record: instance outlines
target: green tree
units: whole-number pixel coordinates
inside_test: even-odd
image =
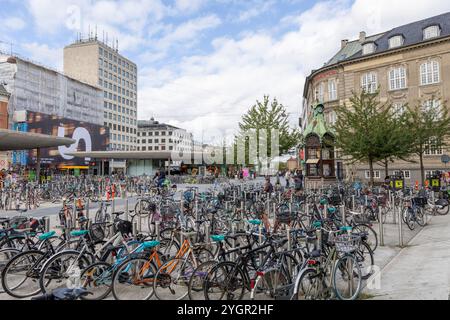
[[[370,185],[374,185],[374,175],[373,164],[379,161],[385,161],[385,170],[387,170],[388,162],[397,157],[406,157],[409,151],[405,150],[409,140],[403,136],[403,132],[406,121],[404,116],[393,116],[391,104],[387,102],[382,104],[378,98],[378,93],[372,94],[363,91],[359,94],[354,93],[350,100],[350,106],[343,105],[336,108],[337,120],[334,127],[336,138],[336,147],[342,151],[344,155],[350,156],[350,162],[366,162],[369,164],[370,178]]]
[[[419,106],[415,108],[407,108],[407,125],[403,133],[405,138],[408,139],[407,146],[411,153],[419,157],[422,185],[425,185],[425,178],[423,159],[424,156],[427,151],[431,151],[432,148],[441,147],[448,145],[447,139],[449,134],[448,132],[450,128],[450,118],[445,104],[443,104],[438,108],[427,108],[423,106]]]
[[[240,132],[236,139],[245,139],[245,133],[255,129],[258,141],[257,150],[257,156],[259,161],[266,160],[269,165],[274,156],[271,152],[272,148],[272,137],[274,130],[278,130],[279,134],[279,153],[283,154],[293,147],[297,145],[301,137],[299,130],[291,129],[289,125],[289,118],[286,107],[279,103],[276,98],[270,101],[269,96],[264,96],[263,102],[257,101],[243,116],[239,126]],[[249,148],[249,141],[245,140],[246,150],[246,164],[250,161],[248,152]],[[265,143],[267,147],[267,153],[263,154],[259,149],[261,143]],[[265,129],[267,134],[265,135],[260,131]]]

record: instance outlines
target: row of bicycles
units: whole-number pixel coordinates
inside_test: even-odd
[[[245,184],[223,183],[202,193],[195,187],[179,190],[148,192],[139,197],[133,210],[119,211],[112,210],[111,200],[100,200],[100,208],[91,220],[78,209],[75,220],[65,218],[64,210],[60,211],[58,227],[51,231],[44,220],[19,217],[0,220],[3,226],[0,232],[0,262],[2,289],[4,293],[19,299],[37,297],[68,289],[83,293],[76,297],[87,300],[115,299],[120,300],[176,299],[207,300],[273,299],[302,300],[330,299],[351,300],[360,298],[363,288],[376,274],[374,255],[378,246],[378,235],[371,224],[397,206],[403,211],[415,210],[416,202],[410,199],[427,198],[427,205],[441,215],[445,210],[445,202],[435,201],[428,193],[420,194],[409,191],[393,192],[372,189],[358,190],[350,186],[336,185],[320,190],[302,190],[288,189],[266,194],[261,183]],[[136,217],[146,222],[144,228],[135,228]]]

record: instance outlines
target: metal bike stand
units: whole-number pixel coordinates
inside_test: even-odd
[[[139,225],[138,226],[139,233],[142,233],[142,215],[139,215],[138,220]]]
[[[352,195],[352,210],[355,211],[355,195]]]
[[[232,225],[232,231],[233,237],[236,233],[236,227],[234,223]],[[231,255],[231,261],[235,262],[235,252],[232,252]],[[235,238],[233,238],[232,243],[233,248],[232,249],[236,248],[236,242]]]
[[[156,221],[155,224],[155,229],[156,237],[157,241],[160,241],[161,240],[160,233],[160,221]]]
[[[132,226],[132,230],[133,236],[137,236],[138,232],[137,231],[137,222],[133,222]]]
[[[126,198],[125,205],[125,220],[128,221],[129,213],[129,200],[130,199]]]
[[[260,223],[259,226],[259,246],[261,246],[263,242],[262,239],[262,223]],[[260,260],[259,261],[260,265],[262,261],[263,256],[262,258],[262,253],[260,253],[259,256]]]
[[[44,223],[44,228],[45,232],[49,232],[50,230],[50,218],[48,216],[44,216],[46,217],[43,217]]]
[[[346,216],[345,205],[341,205],[340,207],[341,213],[342,225],[344,226],[346,223]]]
[[[86,200],[86,219],[89,220],[90,212],[90,200],[88,197]]]
[[[397,210],[398,215],[398,219],[399,237],[399,245],[402,249],[404,247],[403,238],[403,221],[401,215],[402,214],[401,210]],[[394,212],[395,214],[395,211]]]
[[[287,239],[288,251],[290,251],[292,250],[292,246],[291,231],[290,233],[291,229],[289,225],[286,227],[287,235]],[[289,259],[287,259],[288,261],[288,268],[289,274],[292,274],[292,267],[291,262],[293,262]]]
[[[115,207],[115,197],[113,197],[112,200],[112,212],[115,213],[116,212]]]
[[[382,218],[382,213],[381,208],[382,207],[378,206],[378,210],[379,228],[380,242],[380,246],[384,246],[384,230]]]
[[[73,228],[76,228],[77,216],[77,200],[78,199],[74,198],[74,204],[73,209],[74,207],[72,218],[73,222],[72,220],[73,225],[72,223]]]
[[[328,206],[326,203],[324,206],[323,217],[325,220],[328,218]]]

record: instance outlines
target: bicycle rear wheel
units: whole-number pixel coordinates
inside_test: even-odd
[[[82,271],[80,278],[81,282],[81,287],[85,289],[93,295],[82,296],[81,299],[84,300],[102,300],[110,294],[111,290],[111,286],[113,271],[111,264],[104,262],[99,262],[91,265]]]
[[[246,276],[240,267],[236,263],[230,262],[221,262],[212,268],[204,280],[203,288],[206,300],[242,300],[247,286]]]
[[[154,282],[154,288],[155,296],[160,300],[183,300],[188,296],[189,282],[196,268],[192,262],[188,259],[173,259],[168,261],[160,267],[156,274],[157,281]]]

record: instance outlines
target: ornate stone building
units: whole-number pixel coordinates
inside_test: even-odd
[[[348,104],[353,92],[360,92],[363,88],[370,93],[380,89],[380,99],[382,103],[389,101],[397,109],[401,111],[405,104],[427,108],[447,108],[450,96],[450,12],[441,15],[395,28],[389,31],[367,37],[366,32],[361,32],[358,39],[353,41],[342,40],[340,51],[321,68],[313,71],[306,79],[303,96],[302,129],[305,130],[313,118],[314,107],[319,101],[324,107],[324,116],[327,123],[331,125],[336,122],[335,106]],[[441,161],[441,156],[448,152],[435,141],[430,141],[425,158],[425,170],[429,172],[437,170],[449,170]],[[403,172],[407,184],[411,184],[420,179],[419,164],[401,161],[390,164],[389,174]],[[345,166],[343,172],[346,177],[357,176],[364,181],[369,179],[368,165],[361,164],[353,166]],[[376,165],[374,169],[375,180],[382,181],[384,177],[384,167]],[[335,165],[337,171],[342,162],[337,155]]]

